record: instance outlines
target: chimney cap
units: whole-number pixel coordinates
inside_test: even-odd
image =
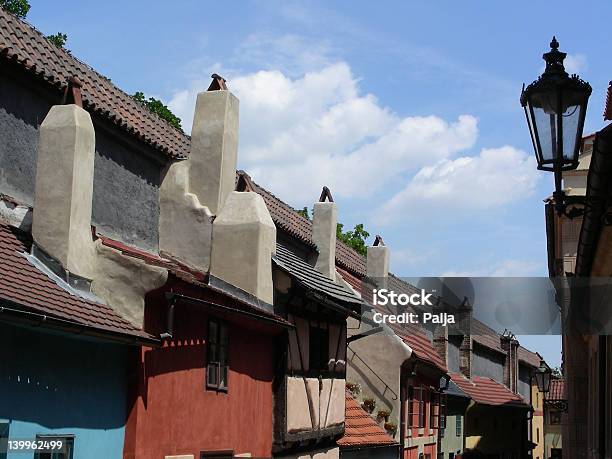
[[[213,80],[210,85],[207,91],[226,90],[228,89],[226,83],[226,79],[215,73],[214,73],[210,76]]]
[[[327,186],[323,186],[323,187],[319,200],[319,202],[325,202],[326,198],[329,202],[334,202],[330,189]]]
[[[243,171],[238,171],[238,180],[236,186],[236,191],[243,192],[254,192],[254,189],[250,175]]]
[[[83,108],[81,90],[82,86],[81,82],[77,76],[70,76],[67,81],[67,85],[65,89],[62,103],[63,105],[70,104],[74,104],[82,108]]]
[[[383,240],[382,236],[378,235],[376,235],[375,238],[373,245],[374,246],[385,246],[385,244]]]

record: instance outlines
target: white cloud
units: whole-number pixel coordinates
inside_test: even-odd
[[[429,216],[433,212],[441,212],[485,209],[504,205],[531,195],[535,189],[538,177],[534,159],[522,151],[509,146],[499,148],[483,149],[478,156],[453,159],[444,159],[433,165],[425,166],[414,175],[405,188],[393,196],[383,207],[382,218],[388,223],[408,212],[415,216],[425,209]]]
[[[587,59],[585,55],[581,54],[567,54],[565,59],[564,64],[566,71],[570,74],[579,74],[583,72],[587,69]]]
[[[330,186],[334,195],[348,197],[363,197],[385,188],[406,174],[410,174],[427,165],[449,157],[473,146],[477,137],[477,119],[465,114],[452,123],[435,116],[415,117],[402,117],[380,103],[374,95],[361,93],[357,80],[346,63],[339,62],[293,78],[278,70],[266,70],[228,78],[230,89],[240,97],[241,122],[239,162],[255,179],[296,204],[307,204],[315,198],[324,184]],[[205,86],[205,82],[195,82],[190,89],[176,93],[168,105],[184,121],[185,127],[191,124],[194,101],[197,91]]]
[[[574,74],[580,74],[586,71],[588,67],[587,59],[585,55],[580,53],[574,54],[570,54],[568,53],[564,61],[564,66],[567,73],[571,75]],[[545,63],[540,68],[540,74],[545,70]]]

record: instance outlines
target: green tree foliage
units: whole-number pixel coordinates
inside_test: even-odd
[[[0,0],[0,7],[6,11],[13,14],[18,17],[24,19],[29,11],[31,6],[27,0]]]
[[[298,210],[297,209],[297,213],[302,216],[306,218],[306,219],[310,219],[309,212],[307,207],[302,208],[304,209]]]
[[[337,237],[342,241],[351,247],[355,250],[361,255],[365,256],[367,252],[366,239],[371,235],[364,228],[364,224],[357,224],[351,232],[351,230],[344,232],[343,229],[344,225],[338,222],[337,227]]]
[[[64,48],[67,40],[67,34],[59,32],[58,33],[51,35],[47,36],[46,38],[52,43],[59,48]]]
[[[157,114],[161,118],[169,122],[173,126],[182,132],[181,120],[170,111],[170,109],[159,100],[152,97],[146,99],[143,92],[136,92],[132,97],[137,101],[141,103],[147,107],[151,112]]]

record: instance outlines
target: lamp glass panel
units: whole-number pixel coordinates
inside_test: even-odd
[[[559,111],[559,100],[557,91],[549,91],[547,92],[541,91],[533,93],[530,97],[530,104],[533,110],[534,118],[532,121],[535,125],[541,150],[542,162],[549,163],[557,159],[558,124],[557,121]]]

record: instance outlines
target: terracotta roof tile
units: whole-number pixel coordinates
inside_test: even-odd
[[[32,242],[31,238],[28,234],[0,222],[0,257],[2,261],[0,265],[0,299],[11,303],[7,306],[41,314],[95,328],[103,332],[118,333],[136,337],[151,338],[148,334],[132,325],[121,317],[106,305],[86,300],[70,293],[59,286],[44,273],[31,264],[23,254],[29,254]]]
[[[308,219],[298,214],[296,210],[259,185],[253,182],[254,190],[263,197],[274,222],[278,227],[299,240],[314,248],[315,246],[312,240],[312,222]],[[362,276],[366,274],[365,258],[338,239],[336,246],[336,263],[340,266],[355,274]]]
[[[549,392],[546,396],[546,400],[548,401],[565,400],[566,398],[565,394],[564,379],[560,379],[556,378],[551,380]]]
[[[510,391],[507,387],[491,378],[476,376],[469,380],[465,376],[457,373],[450,373],[451,379],[461,390],[467,394],[477,403],[494,406],[506,406],[527,408],[528,404],[524,401],[522,397]]]
[[[0,8],[0,59],[15,62],[59,91],[66,87],[68,78],[76,75],[82,83],[81,92],[85,109],[115,124],[157,150],[173,158],[188,157],[190,138],[160,118],[117,87],[107,78],[103,76],[65,50],[53,45],[34,27]]]
[[[525,363],[531,367],[536,368],[540,366],[541,356],[537,353],[535,353],[519,345],[518,352],[518,357],[519,361]]]
[[[379,426],[351,395],[347,391],[346,395],[345,416],[345,435],[336,442],[340,447],[356,446],[373,446],[392,445],[397,444],[386,432],[383,428]]]
[[[605,105],[604,112],[603,117],[604,115],[604,120],[609,121],[607,120],[612,120],[612,81],[611,81],[607,90],[606,100]]]
[[[493,329],[476,319],[472,319],[471,324],[471,332],[473,341],[482,346],[500,353],[505,354],[505,351],[502,349],[500,335]]]

